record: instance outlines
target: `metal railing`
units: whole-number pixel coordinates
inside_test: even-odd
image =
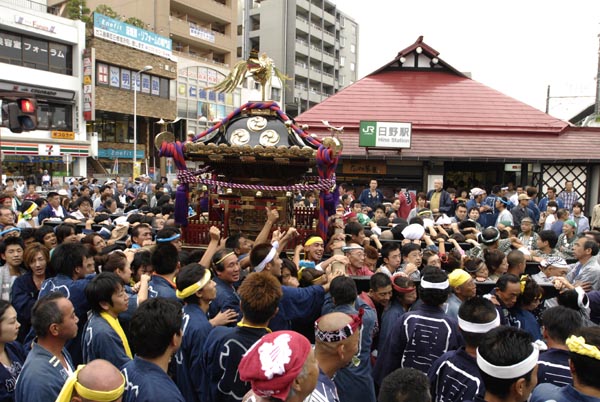
[[[45,4],[29,0],[3,0],[3,3],[8,3],[9,5],[20,6],[18,7],[28,8],[37,11],[44,12],[44,13],[48,11],[48,6]]]
[[[190,57],[205,62],[219,66],[226,67],[230,67],[230,65],[226,63],[223,63],[212,60],[202,56],[200,56],[194,53],[187,52],[175,50],[173,50],[173,54],[177,56]]]

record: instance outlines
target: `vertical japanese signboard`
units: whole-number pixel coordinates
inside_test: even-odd
[[[95,71],[94,73],[95,65],[95,49],[92,48],[88,49],[84,49],[83,56],[83,116],[85,121],[95,121],[95,95],[94,91],[95,85]]]
[[[365,121],[360,121],[359,138],[359,147],[384,148],[410,148],[411,144],[412,128],[411,123],[399,122],[387,122]]]

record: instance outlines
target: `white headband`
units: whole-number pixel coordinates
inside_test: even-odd
[[[423,279],[421,279],[420,284],[422,288],[427,289],[436,289],[443,290],[447,289],[450,285],[448,279],[443,282],[430,282]]]
[[[533,351],[529,357],[518,363],[510,366],[497,366],[490,363],[481,356],[479,352],[479,348],[477,348],[477,364],[480,370],[495,378],[502,379],[514,379],[519,378],[530,372],[538,363],[539,351],[537,345],[532,343]]]
[[[496,309],[496,316],[494,320],[490,322],[486,323],[474,323],[461,319],[459,315],[458,322],[460,329],[467,332],[472,333],[477,333],[481,334],[486,333],[492,329],[498,327],[500,324],[500,317],[498,312]]]
[[[271,250],[270,251],[264,259],[255,267],[254,268],[254,272],[259,272],[263,271],[267,264],[271,262],[274,258],[277,252],[279,245],[280,244],[276,241],[275,241],[272,246]]]
[[[586,295],[585,291],[579,286],[578,286],[574,289],[577,293],[577,300],[579,308],[586,309],[590,308],[589,307],[589,298],[584,298]]]

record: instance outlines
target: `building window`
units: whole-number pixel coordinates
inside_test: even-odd
[[[39,101],[37,110],[38,124],[38,129],[49,130],[72,131],[73,127],[72,106],[70,105],[59,104]]]
[[[355,64],[356,63],[352,62],[350,64],[350,69],[353,73],[355,70]]]
[[[114,66],[110,66],[109,69],[109,82],[111,87],[115,87],[118,88],[121,86],[120,71],[119,67]]]
[[[356,53],[356,46],[353,44],[352,43],[350,47],[351,53]]]
[[[169,99],[169,80],[164,78],[160,78],[160,92],[159,96],[162,98]]]
[[[96,72],[97,76],[96,83],[99,85],[108,85],[111,87],[129,91],[135,88],[140,92],[140,76],[136,75],[134,71],[98,62],[96,66]],[[168,79],[146,74],[141,74],[141,92],[169,100],[170,82]]]
[[[97,83],[101,85],[108,85],[109,81],[109,78],[108,65],[102,63],[98,63],[97,66]]]
[[[340,56],[340,61],[339,63],[340,67],[344,67],[345,65],[345,56]]]
[[[355,24],[352,24],[351,27],[351,32],[353,36],[357,36],[356,35],[357,28]]]
[[[271,90],[271,99],[276,101],[280,99],[281,95],[281,89],[279,88],[272,87]]]
[[[121,69],[121,88],[126,90],[130,90],[131,88],[131,70]]]
[[[26,67],[68,75],[72,75],[72,46],[8,32],[0,30],[0,61],[8,64],[19,65]]]

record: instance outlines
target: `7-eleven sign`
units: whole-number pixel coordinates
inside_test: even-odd
[[[60,156],[61,154],[60,149],[60,145],[56,144],[39,144],[38,147],[38,154],[41,156]]]

